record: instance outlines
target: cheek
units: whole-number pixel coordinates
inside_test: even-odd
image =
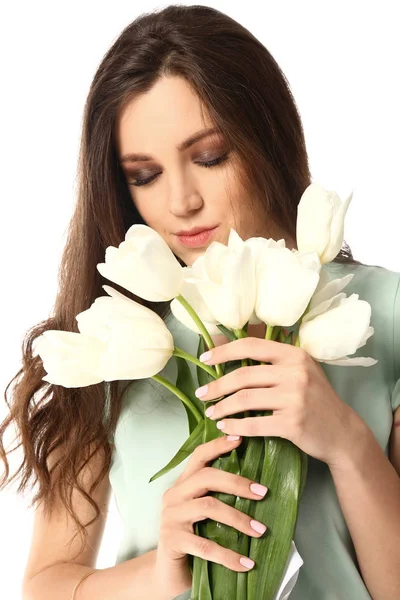
[[[159,214],[161,213],[160,209],[155,208],[154,203],[150,203],[148,199],[141,199],[139,193],[139,197],[133,198],[131,191],[132,202],[145,224],[154,229],[158,231],[161,219]]]

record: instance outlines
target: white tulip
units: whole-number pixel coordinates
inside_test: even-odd
[[[78,327],[82,334],[88,335],[105,343],[106,348],[101,357],[101,370],[105,381],[132,379],[140,379],[153,376],[163,369],[172,355],[174,348],[174,340],[164,321],[158,314],[121,294],[116,290],[108,286],[102,286],[111,297],[104,296],[97,298],[90,308],[77,315]]]
[[[308,186],[302,195],[298,207],[297,214],[296,237],[298,250],[302,252],[317,252],[322,264],[330,263],[338,254],[343,243],[344,235],[344,221],[353,193],[352,191],[343,203],[336,192],[326,190],[320,185],[314,182]]]
[[[197,284],[198,289],[213,317],[214,321],[231,329],[242,329],[253,314],[256,294],[255,263],[251,249],[243,241],[232,228],[227,246],[215,241],[210,244],[205,253],[192,264],[190,276],[185,276],[186,281]]]
[[[346,293],[340,293],[350,282],[353,278],[354,274],[349,274],[341,278],[330,280],[329,273],[322,269],[320,273],[320,279],[317,287],[311,299],[307,313],[302,320],[303,323],[307,321],[330,308],[339,304],[340,299],[346,297]]]
[[[47,330],[37,339],[36,349],[43,362],[43,366],[47,373],[43,380],[56,385],[61,385],[67,388],[82,387],[102,382],[104,378],[101,372],[101,357],[106,348],[104,343],[92,337],[73,332],[54,330]]]
[[[123,287],[139,297],[154,302],[171,300],[177,296],[180,292],[183,281],[183,269],[166,242],[156,231],[146,225],[136,224],[130,227],[125,236],[125,240],[117,248],[110,246],[106,249],[105,262],[97,264],[97,268],[101,275]]]
[[[185,279],[181,290],[181,294],[194,310],[202,321],[210,336],[222,334],[216,325],[217,322],[205,303],[203,298],[198,289],[196,284],[190,283]],[[175,298],[170,305],[171,311],[177,320],[181,322],[185,326],[196,333],[201,335],[201,333],[195,322],[189,313],[181,303]],[[184,267],[185,276],[189,273],[191,273],[191,267]]]
[[[359,299],[359,294],[353,294],[348,297],[343,293],[339,293],[330,297],[325,286],[325,292],[322,288],[320,296],[321,303],[314,305],[313,309],[304,317],[299,329],[299,339],[300,347],[307,351],[314,359],[328,364],[346,366],[371,366],[377,363],[377,360],[369,357],[360,357],[348,358],[347,355],[355,353],[357,349],[363,347],[374,332],[374,328],[370,326],[371,306],[368,302]],[[347,276],[336,281],[330,288],[333,293],[348,283],[351,279]]]
[[[267,324],[273,326],[289,327],[297,322],[305,311],[318,285],[320,275],[321,266],[317,253],[313,252],[308,253],[294,252],[285,247],[268,247],[263,254],[259,254],[257,261],[256,273],[257,287],[255,310],[257,317]]]
[[[214,318],[198,289],[197,284],[188,282],[185,278],[182,288],[181,294],[187,301],[195,311],[203,323],[210,336],[222,335],[217,326],[218,322]],[[202,334],[194,321],[188,312],[178,299],[174,299],[170,305],[171,311],[177,320],[183,324],[184,326],[198,334]],[[261,322],[253,312],[249,319],[250,324],[259,324]],[[184,267],[185,277],[189,277],[191,273],[191,267]]]
[[[254,259],[256,264],[256,276],[257,274],[257,264],[258,256],[262,255],[267,248],[276,247],[285,247],[285,240],[283,239],[276,241],[271,238],[266,239],[261,237],[253,237],[247,239],[244,243],[252,250]],[[253,310],[252,314],[249,320],[249,324],[259,324],[263,321],[257,317],[255,310]]]
[[[283,239],[276,241],[271,238],[255,237],[246,239],[244,243],[252,249],[255,260],[257,260],[260,255],[262,256],[267,249],[272,248],[286,248],[285,240]]]

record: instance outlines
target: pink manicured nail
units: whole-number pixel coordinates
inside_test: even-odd
[[[212,351],[207,351],[199,356],[199,360],[202,362],[206,361],[210,359],[211,359],[212,355]]]
[[[205,412],[205,414],[208,418],[209,417],[214,413],[215,406],[213,405],[209,407],[208,407]]]
[[[265,532],[267,527],[263,524],[257,521],[252,519],[250,522],[251,527],[257,532],[261,534],[262,534]]]
[[[200,398],[207,394],[208,388],[208,386],[206,385],[207,386],[203,386],[197,389],[195,392],[196,397]]]
[[[244,566],[248,568],[252,568],[254,565],[255,564],[253,560],[252,560],[247,557],[241,557],[240,559],[240,563]]]
[[[250,485],[250,487],[251,491],[258,495],[265,496],[268,490],[268,488],[262,485],[257,483],[254,483]]]

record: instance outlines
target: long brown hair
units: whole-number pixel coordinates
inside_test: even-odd
[[[269,51],[244,27],[228,16],[213,8],[202,6],[169,5],[164,9],[141,15],[125,28],[103,58],[96,72],[85,103],[78,167],[78,191],[77,200],[59,270],[59,287],[51,317],[28,330],[22,345],[22,367],[5,388],[5,398],[10,412],[0,425],[0,453],[5,465],[5,473],[0,483],[0,490],[16,478],[20,478],[19,492],[27,488],[30,480],[39,487],[31,503],[43,502],[45,510],[51,515],[57,494],[76,523],[83,543],[87,534],[85,527],[100,518],[100,509],[90,494],[110,468],[112,453],[111,439],[119,415],[123,390],[117,381],[109,383],[109,404],[104,383],[81,388],[65,388],[42,381],[45,371],[40,357],[34,353],[34,342],[45,330],[52,329],[78,332],[76,315],[90,307],[96,298],[105,294],[101,286],[105,283],[96,268],[97,263],[103,262],[107,245],[118,246],[131,224],[144,222],[135,207],[118,160],[114,125],[122,108],[140,94],[147,92],[161,76],[181,76],[189,82],[210,114],[212,120],[241,158],[245,167],[243,174],[244,185],[257,190],[261,209],[292,238],[296,240],[297,205],[302,194],[311,181],[302,123],[287,80]],[[23,445],[23,461],[12,478],[3,439],[6,429],[12,424],[16,426],[19,443],[12,451]],[[78,479],[80,471],[97,451],[104,452],[104,467],[90,490],[85,490]],[[93,507],[95,513],[92,520],[84,524],[79,521],[72,503],[72,488],[79,491]],[[114,284],[123,294],[152,309],[165,319],[169,311],[169,302],[151,303],[141,299]],[[363,264],[354,260],[350,249],[345,242],[334,262]],[[48,457],[60,447],[62,451],[56,464],[49,470]]]

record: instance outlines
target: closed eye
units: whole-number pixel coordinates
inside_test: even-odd
[[[223,155],[217,158],[207,162],[194,162],[199,166],[207,168],[213,167],[218,165],[226,160],[229,155],[229,151]],[[159,173],[157,173],[146,179],[136,179],[132,182],[127,181],[127,185],[137,186],[135,187],[146,185],[152,182],[158,177]]]

